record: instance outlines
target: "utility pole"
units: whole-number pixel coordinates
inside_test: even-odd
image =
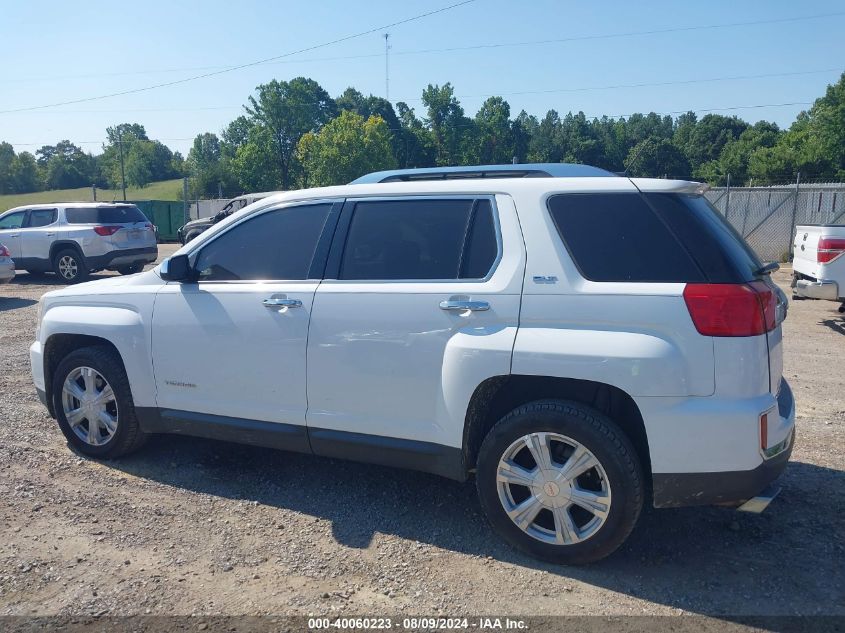
[[[118,140],[121,171],[122,190],[123,196],[123,201],[126,201],[126,191],[125,174],[124,159],[122,141],[122,132],[119,131],[119,135]]]
[[[390,48],[389,41],[390,33],[384,33],[383,35],[385,42],[385,99],[389,102],[389,52]]]
[[[188,187],[188,178],[183,176],[183,224],[187,223],[189,219],[189,210]]]

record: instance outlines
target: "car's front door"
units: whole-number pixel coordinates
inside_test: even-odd
[[[22,227],[25,221],[27,211],[23,210],[7,214],[0,218],[0,243],[3,243],[9,250],[13,260],[18,260],[21,256],[21,235]]]
[[[341,205],[331,200],[272,208],[246,218],[204,243],[189,255],[197,275],[195,283],[170,282],[157,293],[152,324],[152,346],[158,405],[165,419],[185,419],[246,435],[258,430],[268,430],[266,423],[274,423],[281,436],[288,435],[293,449],[307,447],[305,428],[306,394],[305,375],[306,343],[314,293],[321,279],[332,231]]]
[[[388,464],[410,465],[425,470],[444,473],[437,463],[443,447],[460,450],[465,410],[475,388],[488,377],[508,374],[517,326],[524,269],[524,247],[513,203],[507,196],[449,196],[445,197],[347,200],[324,279],[315,296],[308,347],[308,426],[312,449],[319,454],[351,457]]]

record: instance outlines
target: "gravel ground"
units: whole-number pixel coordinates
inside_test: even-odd
[[[38,401],[29,375],[28,348],[34,333],[38,297],[58,284],[52,277],[32,278],[23,272],[12,284],[0,287],[0,615],[259,614],[423,614],[602,615],[695,613],[722,617],[759,614],[845,614],[845,485],[845,432],[845,321],[833,302],[793,302],[785,326],[785,372],[797,395],[798,442],[783,481],[783,493],[763,515],[743,515],[722,507],[646,511],[626,545],[611,558],[588,567],[570,568],[541,564],[504,546],[484,523],[472,486],[422,474],[198,439],[162,436],[153,439],[140,453],[116,462],[96,462],[71,453],[57,427]],[[776,279],[786,288],[789,273],[781,270]]]

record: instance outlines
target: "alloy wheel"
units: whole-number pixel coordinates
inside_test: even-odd
[[[529,536],[546,543],[561,545],[568,545],[584,541],[596,533],[606,521],[611,507],[611,489],[605,469],[591,451],[577,441],[558,433],[538,432],[520,437],[505,450],[499,462],[496,473],[498,496],[503,508],[513,523]]]
[[[62,392],[62,405],[64,414],[68,424],[78,438],[90,446],[100,446],[108,442],[114,435],[117,430],[119,415],[116,398],[113,389],[102,375],[91,367],[79,367],[69,373],[64,382]]]

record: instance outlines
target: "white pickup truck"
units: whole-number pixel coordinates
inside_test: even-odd
[[[793,298],[803,298],[822,299],[843,302],[838,310],[845,313],[845,236],[845,225],[797,225],[794,239],[793,280]]]

